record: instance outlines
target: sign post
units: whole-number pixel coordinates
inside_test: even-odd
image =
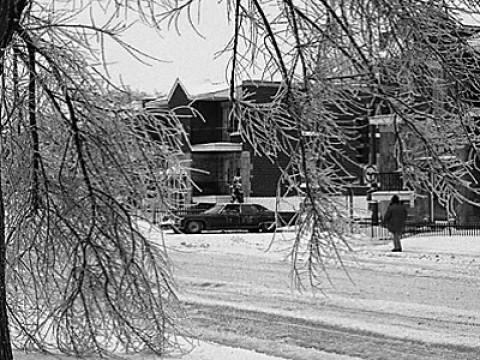
[[[370,189],[367,194],[367,200],[369,204],[369,208],[372,214],[371,215],[372,235],[373,237],[373,226],[379,224],[378,207],[378,202],[372,200],[372,192],[376,191],[378,180],[378,168],[374,165],[367,165],[364,170],[364,182],[370,186]]]
[[[377,183],[378,181],[378,171],[376,166],[374,165],[369,165],[365,167],[364,172],[364,179],[365,183],[371,185],[371,186]]]

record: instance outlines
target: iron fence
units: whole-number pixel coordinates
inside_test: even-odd
[[[454,221],[446,222],[448,221],[438,221],[434,222],[408,222],[405,227],[403,237],[418,236],[451,236],[455,235],[468,236],[480,236],[480,223],[458,223]],[[359,223],[359,227],[363,233],[373,238],[380,239],[386,239],[391,237],[389,231],[381,224],[375,224],[369,220]]]
[[[429,222],[407,223],[405,230],[405,235],[440,235],[449,236],[453,235],[472,236],[480,236],[480,223],[458,223],[454,221],[442,221],[440,222]]]

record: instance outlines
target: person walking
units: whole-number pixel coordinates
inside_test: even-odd
[[[402,252],[401,237],[404,230],[407,214],[407,210],[400,202],[398,195],[393,195],[391,199],[390,203],[384,216],[384,223],[386,227],[393,235],[393,246],[392,252]]]

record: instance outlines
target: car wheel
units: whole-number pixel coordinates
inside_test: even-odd
[[[201,222],[197,221],[189,221],[186,226],[186,232],[193,234],[201,233],[202,229],[203,229],[203,225]]]

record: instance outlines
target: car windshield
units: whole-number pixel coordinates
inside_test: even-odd
[[[219,213],[220,211],[224,206],[224,204],[216,204],[211,208],[205,211],[204,212],[204,213],[211,214]]]

